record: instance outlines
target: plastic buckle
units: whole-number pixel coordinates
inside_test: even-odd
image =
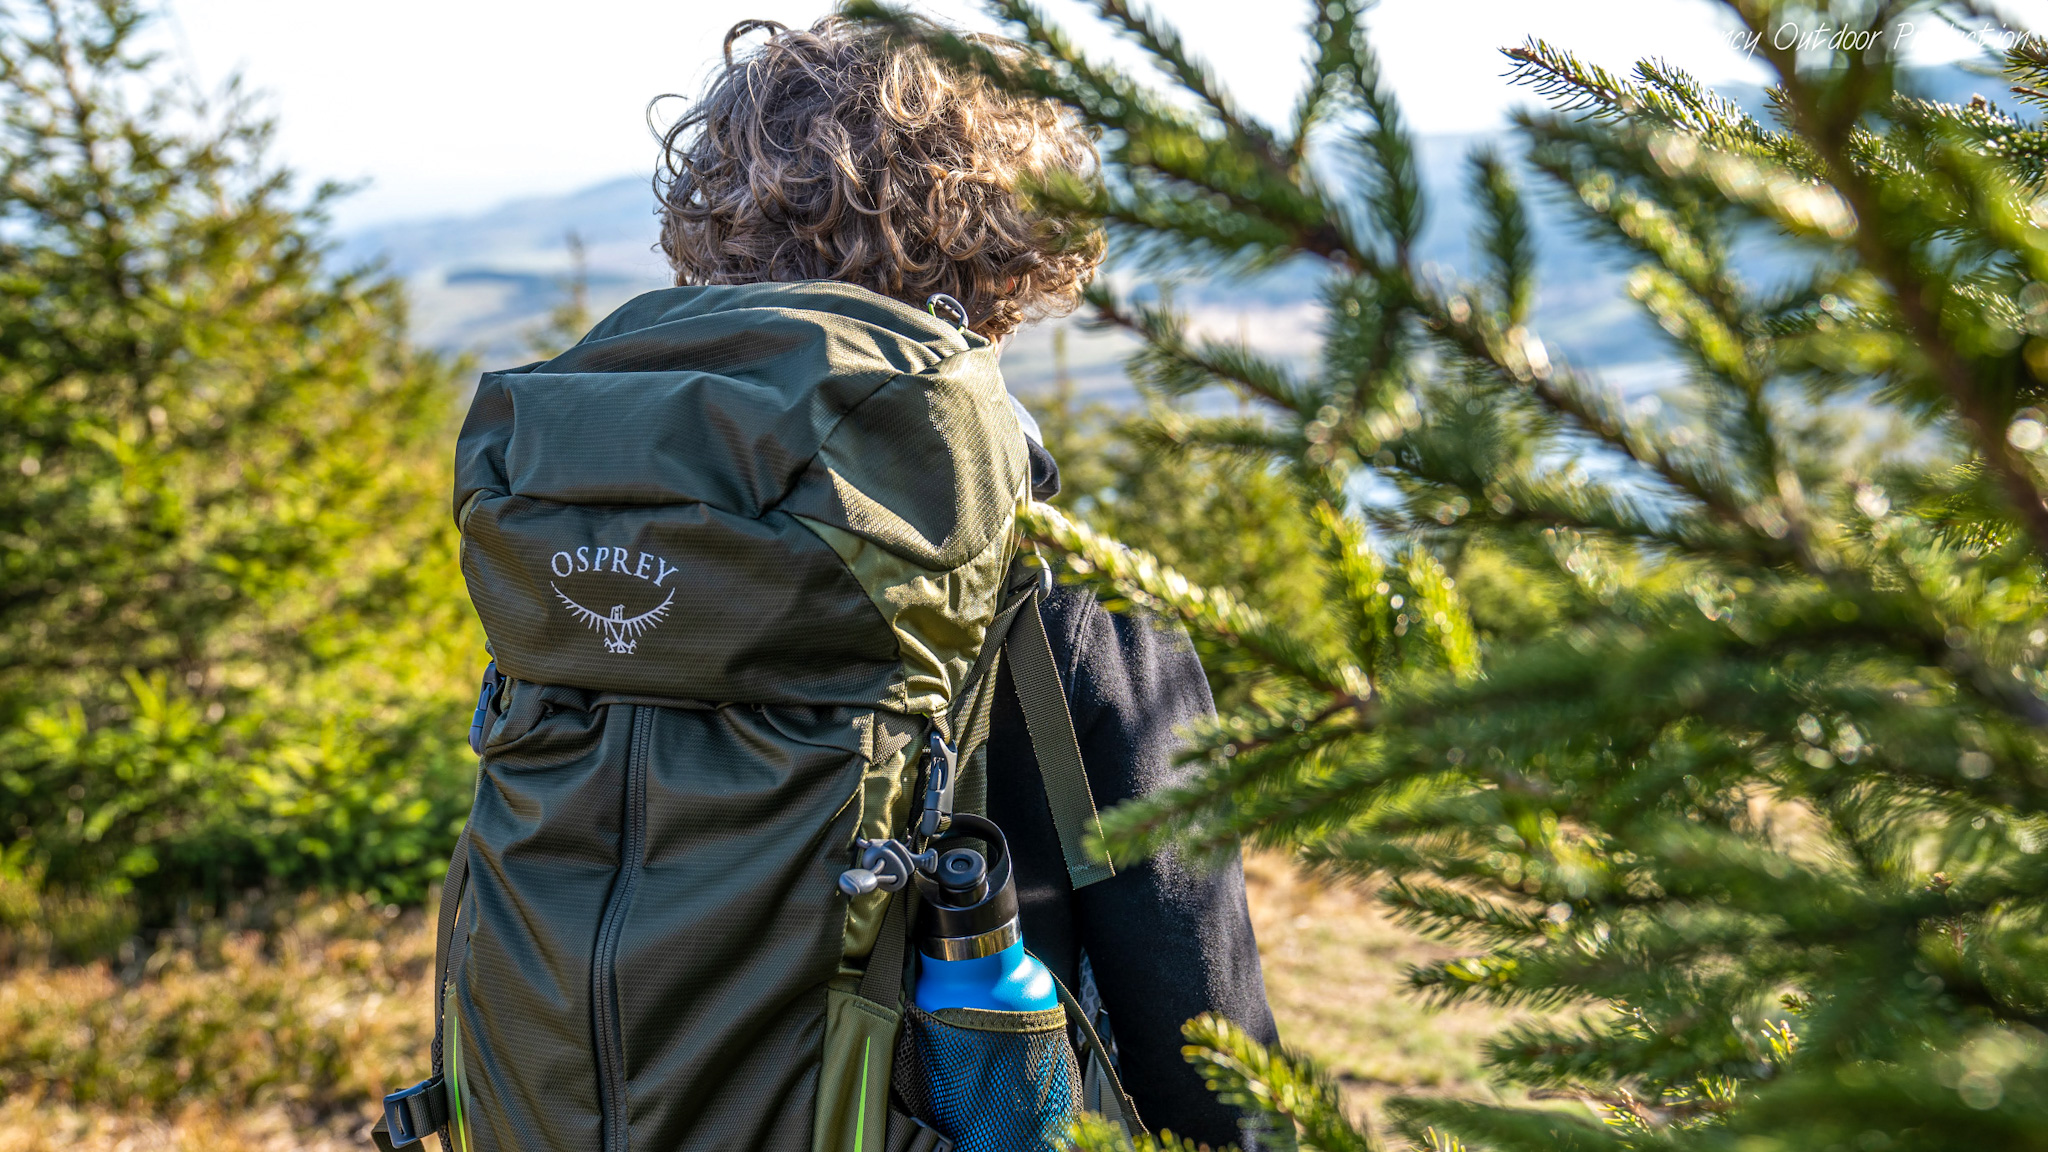
[[[403,1147],[417,1142],[438,1126],[434,1108],[435,1094],[443,1089],[443,1076],[437,1075],[405,1089],[387,1095],[384,1099],[384,1110],[390,1142],[393,1147]],[[412,1103],[417,1099],[428,1125],[425,1131],[418,1130]]]
[[[929,848],[921,853],[914,853],[909,846],[896,839],[872,840],[861,838],[854,843],[861,855],[861,864],[842,873],[838,883],[840,890],[851,899],[879,889],[888,892],[900,891],[909,885],[915,873],[931,874],[936,869],[937,853]]]
[[[926,305],[928,311],[938,319],[952,324],[958,328],[966,328],[968,321],[968,315],[965,308],[953,297],[944,293],[934,293],[927,298]],[[951,315],[941,315],[941,308],[945,309]]]
[[[505,677],[497,671],[494,660],[488,663],[482,678],[477,705],[473,714],[469,737],[470,746],[476,755],[481,756],[483,752],[485,732],[490,710],[502,686]]]
[[[957,770],[957,752],[936,730],[929,734],[927,761],[927,784],[918,830],[920,837],[927,838],[946,831],[951,826]]]

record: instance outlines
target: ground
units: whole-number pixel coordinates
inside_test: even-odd
[[[283,930],[192,934],[139,965],[13,968],[0,978],[0,1152],[201,1152],[289,1148],[319,1152],[360,1152],[375,1093],[424,1062],[428,1032],[426,974],[432,952],[431,925],[418,911],[401,915],[356,901],[302,905]],[[1443,1092],[1482,1097],[1491,1091],[1479,1067],[1479,1043],[1508,1019],[1484,1007],[1433,1011],[1402,990],[1403,967],[1451,952],[1390,922],[1367,894],[1306,879],[1277,857],[1257,856],[1247,862],[1248,890],[1268,987],[1285,1044],[1318,1057],[1339,1076],[1358,1111],[1376,1118],[1378,1102],[1390,1094]],[[103,1103],[73,1105],[83,1095]]]
[[[1423,937],[1393,922],[1369,893],[1304,876],[1279,857],[1254,855],[1246,861],[1247,889],[1269,997],[1285,1045],[1313,1057],[1338,1076],[1356,1113],[1384,1133],[1378,1104],[1389,1096],[1441,1094],[1492,1100],[1499,1094],[1480,1067],[1483,1040],[1519,1017],[1484,1004],[1435,1009],[1407,990],[1403,976],[1408,966],[1460,954],[1456,948]]]

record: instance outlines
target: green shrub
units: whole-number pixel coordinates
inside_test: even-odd
[[[19,877],[34,875],[54,899],[128,900],[148,926],[252,886],[336,886],[418,901],[438,874],[469,791],[461,744],[465,690],[482,650],[462,596],[444,500],[455,391],[451,366],[407,344],[400,285],[386,276],[333,268],[324,212],[334,188],[302,196],[264,154],[271,130],[232,88],[211,105],[196,101],[135,42],[142,15],[126,0],[1,12],[0,19],[0,496],[0,840]]]

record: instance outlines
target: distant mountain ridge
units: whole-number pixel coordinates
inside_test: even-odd
[[[523,198],[465,216],[397,222],[359,230],[344,238],[340,255],[357,263],[380,259],[409,283],[416,338],[439,349],[475,353],[486,368],[533,360],[532,335],[565,296],[572,268],[566,238],[572,231],[584,244],[591,311],[600,317],[633,296],[671,283],[658,243],[655,193],[649,177],[611,179],[567,195]],[[1625,391],[1653,387],[1679,370],[1658,331],[1628,299],[1622,286],[1629,261],[1588,241],[1564,211],[1547,181],[1527,177],[1539,263],[1535,328],[1578,365],[1596,370]],[[1177,297],[1203,329],[1226,338],[1242,333],[1252,344],[1277,355],[1305,359],[1317,341],[1316,276],[1285,268],[1250,283],[1187,285]],[[1423,260],[1468,273],[1474,266],[1468,243],[1476,212],[1466,194],[1466,156],[1476,147],[1492,147],[1509,157],[1519,155],[1518,139],[1505,132],[1418,138],[1418,159],[1431,210],[1419,251]],[[1078,396],[1123,403],[1135,398],[1120,367],[1129,343],[1115,334],[1079,330],[1070,322],[1067,372]],[[1004,355],[1011,387],[1025,396],[1054,386],[1051,324],[1023,330]],[[1915,73],[1918,90],[1936,99],[1964,101],[1974,92],[2003,93],[1996,81],[1953,66]],[[1785,272],[1761,251],[1742,261],[1746,275],[1765,282]],[[1730,86],[1722,92],[1754,111],[1764,103],[1761,89]]]

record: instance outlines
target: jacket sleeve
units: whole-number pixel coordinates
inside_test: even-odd
[[[1118,868],[1117,876],[1073,893],[1076,942],[1087,955],[1113,1031],[1125,1082],[1146,1123],[1217,1147],[1239,1140],[1236,1110],[1220,1104],[1181,1054],[1181,1025],[1202,1012],[1224,1015],[1264,1044],[1277,1041],[1246,901],[1241,861],[1234,852],[1226,864],[1198,868],[1168,853]],[[1101,808],[1159,791],[1185,778],[1188,770],[1173,763],[1182,743],[1175,730],[1215,710],[1205,677],[1185,633],[1144,616],[1108,613],[1084,588],[1059,588],[1047,603],[1047,626],[1062,672],[1087,773]]]

